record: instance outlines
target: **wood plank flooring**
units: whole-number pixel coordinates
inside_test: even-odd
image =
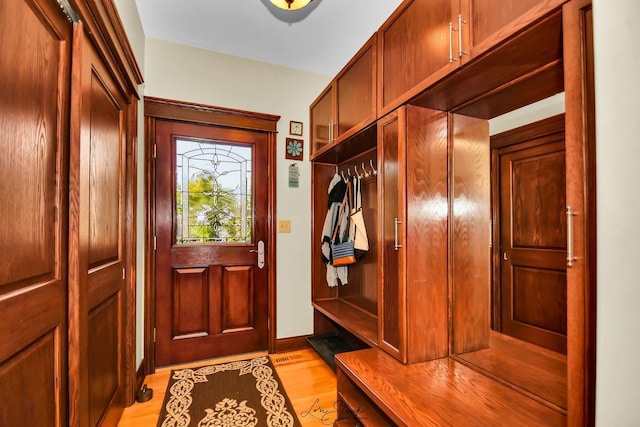
[[[336,378],[334,373],[312,348],[269,355],[281,380],[283,386],[291,401],[296,414],[303,427],[311,427],[332,425],[336,417],[335,408],[336,396]],[[246,354],[237,356],[200,361],[194,363],[158,369],[155,373],[146,377],[145,382],[147,386],[153,389],[153,399],[143,403],[136,403],[125,410],[118,427],[156,427],[171,369],[176,369],[199,366],[215,363],[221,363],[265,355],[265,352]]]

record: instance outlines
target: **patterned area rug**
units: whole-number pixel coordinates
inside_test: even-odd
[[[291,404],[282,386],[273,365],[268,357],[264,356],[251,359],[187,369],[172,371],[157,427],[187,427],[234,426],[301,427]]]

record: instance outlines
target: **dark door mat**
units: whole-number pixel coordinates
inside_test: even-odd
[[[363,347],[357,347],[347,342],[338,334],[329,334],[325,335],[307,337],[306,340],[329,366],[335,371],[336,369],[336,365],[334,359],[335,354],[361,349]]]

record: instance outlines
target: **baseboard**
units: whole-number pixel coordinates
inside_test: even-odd
[[[293,337],[278,339],[276,340],[275,353],[279,353],[304,349],[311,348],[306,339],[309,335]]]

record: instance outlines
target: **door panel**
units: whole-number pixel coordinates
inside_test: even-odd
[[[69,307],[70,325],[70,364],[77,367],[78,375],[70,381],[71,394],[75,400],[71,425],[112,425],[124,408],[125,366],[124,354],[125,340],[124,286],[125,246],[126,132],[127,102],[117,81],[79,24],[75,33],[75,66],[79,79],[78,92],[73,93],[75,98],[72,121],[77,128],[71,143],[70,203],[72,214],[70,218],[70,259],[74,260],[70,297],[73,302]]]
[[[196,267],[198,268],[177,268],[173,270],[173,307],[174,311],[173,322],[173,339],[182,339],[197,336],[203,336],[209,334],[208,320],[209,318],[209,290],[208,286],[209,268]]]
[[[498,150],[499,167],[501,251],[501,276],[500,280],[502,332],[562,353],[566,353],[567,313],[566,272],[565,162],[564,133],[559,133],[551,137],[543,137]]]
[[[378,125],[378,139],[381,146],[378,156],[379,174],[379,193],[382,197],[379,201],[379,208],[382,213],[380,231],[382,238],[382,250],[379,258],[382,262],[379,270],[382,284],[379,306],[379,315],[380,347],[398,358],[403,358],[403,338],[401,328],[405,323],[404,312],[401,308],[403,301],[402,254],[395,245],[400,241],[405,242],[402,224],[396,224],[397,220],[404,222],[405,214],[402,201],[403,192],[399,190],[404,184],[400,175],[404,170],[405,163],[404,154],[404,133],[402,129],[404,116],[400,117],[400,109],[386,116]]]
[[[561,334],[566,335],[566,289],[566,274],[561,271],[548,270],[539,268],[518,267],[513,267],[512,288],[512,321],[519,323]],[[537,301],[543,298],[550,302],[546,304],[532,304],[531,301]]]
[[[221,306],[223,323],[221,328],[224,333],[235,331],[250,330],[253,326],[253,316],[252,303],[254,291],[253,290],[253,278],[255,274],[251,266],[226,266],[221,268],[222,278],[220,282],[222,286],[220,298],[222,302]]]
[[[119,339],[117,331],[119,310],[117,294],[102,302],[90,312],[88,328],[90,340],[88,351],[90,380],[89,385],[89,418],[91,426],[97,426],[100,420],[120,386],[118,377],[119,359]],[[117,333],[105,333],[105,331],[113,331]],[[90,337],[98,337],[93,339]]]
[[[268,345],[267,324],[268,266],[258,268],[258,241],[267,241],[268,186],[260,184],[267,181],[267,133],[200,125],[159,121],[156,125],[157,160],[156,165],[156,341],[156,364],[160,366],[194,360],[267,349]]]
[[[68,124],[72,27],[55,1],[3,0],[0,4],[0,113],[0,142],[2,149],[0,160],[0,215],[2,222],[0,229],[0,311],[0,395],[4,399],[0,408],[0,426],[24,425],[61,426],[67,423],[67,256]]]
[[[450,258],[453,302],[452,318],[453,328],[453,354],[459,354],[483,349],[489,346],[490,321],[489,317],[491,266],[489,262],[490,256],[490,152],[489,125],[486,120],[466,116],[454,113],[450,118],[450,188],[450,228],[452,249]]]

